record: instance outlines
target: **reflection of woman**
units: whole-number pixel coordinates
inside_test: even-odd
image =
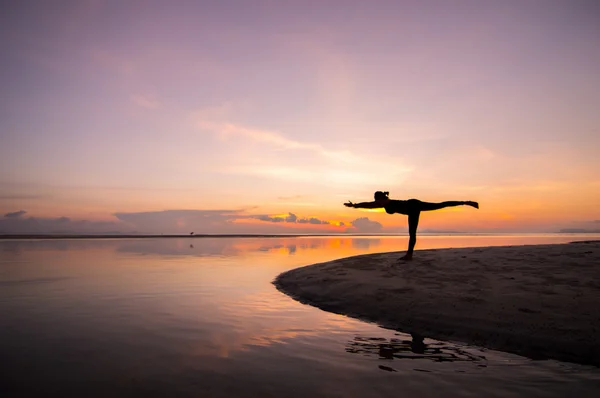
[[[353,202],[344,203],[344,206],[356,208],[366,208],[370,209],[377,208],[384,208],[388,214],[392,214],[396,213],[403,214],[408,216],[409,230],[409,244],[407,254],[400,259],[407,260],[411,260],[416,240],[416,233],[418,225],[420,213],[422,211],[431,211],[454,206],[467,205],[479,209],[479,203],[471,201],[447,201],[439,203],[434,203],[424,202],[416,199],[402,200],[398,200],[388,199],[389,192],[376,191],[374,195],[374,202],[352,203]]]

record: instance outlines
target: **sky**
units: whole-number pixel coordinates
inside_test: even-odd
[[[424,201],[471,200],[480,202],[480,210],[462,206],[422,214],[420,231],[509,232],[551,232],[566,228],[600,230],[600,3],[592,0],[420,1],[246,1],[58,0],[45,2],[25,0],[2,3],[0,26],[0,233],[104,233],[109,232],[178,233],[406,233],[406,216],[343,207],[344,201],[372,201],[375,190],[389,191],[392,199],[416,198]]]

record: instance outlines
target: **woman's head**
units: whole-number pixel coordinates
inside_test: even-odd
[[[385,191],[386,192],[378,191],[376,193],[375,191],[374,198],[376,200],[384,200],[388,199],[389,192]]]

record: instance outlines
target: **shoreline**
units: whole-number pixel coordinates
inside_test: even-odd
[[[418,250],[412,262],[396,262],[403,252],[376,253],[345,258],[294,269],[281,274],[272,282],[278,290],[301,302],[328,311],[375,323],[385,328],[414,333],[428,338],[461,342],[516,354],[535,359],[552,359],[600,367],[600,341],[596,338],[600,332],[600,240],[560,244]]]
[[[166,238],[287,238],[310,237],[402,237],[407,237],[408,234],[404,235],[394,234],[386,235],[378,234],[374,235],[364,234],[193,234],[142,234],[138,235],[134,234],[113,234],[81,235],[74,234],[56,235],[37,234],[29,235],[16,235],[0,235],[0,240],[24,240],[45,239],[49,240],[68,239],[141,239]]]

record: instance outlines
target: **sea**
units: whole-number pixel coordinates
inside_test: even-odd
[[[36,239],[0,240],[0,397],[420,397],[597,397],[600,390],[600,368],[548,360],[541,361],[470,345],[411,336],[407,330],[392,330],[300,303],[277,290],[272,283],[277,275],[293,268],[361,254],[405,251],[407,236],[258,236],[252,237],[130,238],[76,239]],[[419,237],[417,249],[562,243],[600,239],[600,235],[547,234],[537,235],[424,235]]]

